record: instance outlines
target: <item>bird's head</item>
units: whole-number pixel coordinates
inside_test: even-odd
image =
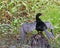
[[[43,14],[41,13],[37,13],[36,16],[37,17],[41,16]]]

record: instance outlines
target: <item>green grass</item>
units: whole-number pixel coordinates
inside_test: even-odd
[[[59,35],[60,33],[60,6],[59,1],[55,0],[47,0],[49,1],[43,0],[37,0],[39,1],[35,0],[21,0],[23,1],[19,0],[18,1],[16,0],[0,0],[0,20],[1,28],[2,26],[3,28],[1,29],[3,30],[0,29],[0,37],[3,37],[1,35],[6,33],[10,32],[9,29],[5,28],[7,27],[5,25],[4,27],[1,25],[4,24],[9,23],[11,26],[12,27],[14,28],[10,31],[13,31],[12,34],[16,34],[16,35],[21,33],[19,32],[21,24],[29,20],[34,21],[35,19],[35,15],[39,12],[43,13],[42,14],[42,16],[40,17],[44,22],[48,21],[51,22],[54,27],[54,31],[55,37]],[[60,45],[60,38],[59,40],[60,35],[56,40],[55,44],[53,43],[52,42],[53,46],[57,46],[55,47],[58,48],[60,47],[59,43]],[[58,41],[58,45],[57,43]],[[3,36],[4,36],[5,35],[3,35]]]

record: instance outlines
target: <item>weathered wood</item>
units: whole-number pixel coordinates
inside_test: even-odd
[[[23,45],[26,38],[27,33],[31,33],[29,32],[33,33],[31,32],[34,31],[36,28],[36,22],[30,22],[32,23],[27,22],[23,24],[22,25],[20,29],[22,42]],[[53,27],[50,22],[45,22],[45,23],[47,27],[48,28],[52,31],[50,33],[47,28],[47,30],[44,30],[44,31],[48,38],[49,39],[53,37],[54,37],[53,34]]]
[[[37,34],[32,36],[31,41],[31,48],[51,48],[51,47],[47,39],[43,34],[44,33],[40,32]]]

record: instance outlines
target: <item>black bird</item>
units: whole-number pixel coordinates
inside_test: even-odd
[[[42,15],[43,14],[39,13],[36,15],[36,29],[39,33],[39,31],[45,31],[43,30],[47,29],[47,28],[46,24],[38,17]]]

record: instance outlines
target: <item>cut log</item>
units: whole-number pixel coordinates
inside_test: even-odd
[[[31,39],[31,48],[51,48],[51,46],[48,41],[48,39],[44,36],[42,32],[40,32],[37,34],[32,36]]]

